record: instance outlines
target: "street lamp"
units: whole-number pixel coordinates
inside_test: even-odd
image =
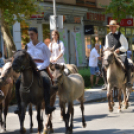
[[[57,22],[56,9],[56,0],[53,0],[53,11],[55,24],[55,30],[57,30]]]

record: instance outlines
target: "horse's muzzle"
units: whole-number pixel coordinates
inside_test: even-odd
[[[15,72],[20,72],[20,66],[17,64],[13,62],[12,67]]]

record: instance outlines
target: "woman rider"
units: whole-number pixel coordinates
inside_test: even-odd
[[[44,94],[45,106],[45,110],[46,114],[50,114],[51,112],[55,110],[55,107],[51,107],[50,104],[50,88],[51,84],[50,79],[47,73],[46,73],[48,69],[47,69],[50,63],[50,58],[51,54],[48,48],[44,43],[39,41],[38,38],[38,32],[36,28],[32,27],[30,29],[29,27],[28,33],[31,40],[26,46],[25,48],[27,51],[31,56],[35,62],[37,66],[37,71],[40,71],[41,75],[43,78]],[[20,85],[20,79],[18,79],[15,85],[16,85],[16,96],[18,104],[18,108],[13,112],[17,114],[20,112],[21,105],[20,107],[20,104],[21,103],[19,91]]]

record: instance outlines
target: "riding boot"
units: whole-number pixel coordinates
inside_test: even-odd
[[[46,78],[43,78],[44,92],[45,106],[45,111],[46,115],[51,114],[56,108],[55,107],[51,107],[50,104],[50,87],[51,83],[50,85],[50,80]]]
[[[18,106],[14,112],[15,114],[19,114],[21,110],[21,102],[19,88],[20,90],[20,79],[18,79],[15,84],[16,90],[16,94],[17,104]]]
[[[132,88],[133,85],[131,83],[131,68],[129,67],[126,72],[127,79],[127,83],[126,87],[129,89]]]
[[[103,79],[105,84],[102,86],[102,90],[107,90],[107,79],[105,67],[102,67],[102,73]]]

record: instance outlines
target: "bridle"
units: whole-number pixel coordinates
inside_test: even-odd
[[[114,56],[111,62],[107,64],[109,65],[108,66],[111,64],[115,63],[114,62],[115,56],[113,51],[113,53]],[[103,53],[106,51],[111,51],[113,50],[104,50]],[[106,58],[105,60],[103,57],[103,60],[108,62]],[[104,63],[103,65],[105,65]]]
[[[27,87],[22,87],[25,89],[20,91],[27,93],[30,93],[30,89],[33,83],[33,72],[32,74],[32,80],[29,86]]]

